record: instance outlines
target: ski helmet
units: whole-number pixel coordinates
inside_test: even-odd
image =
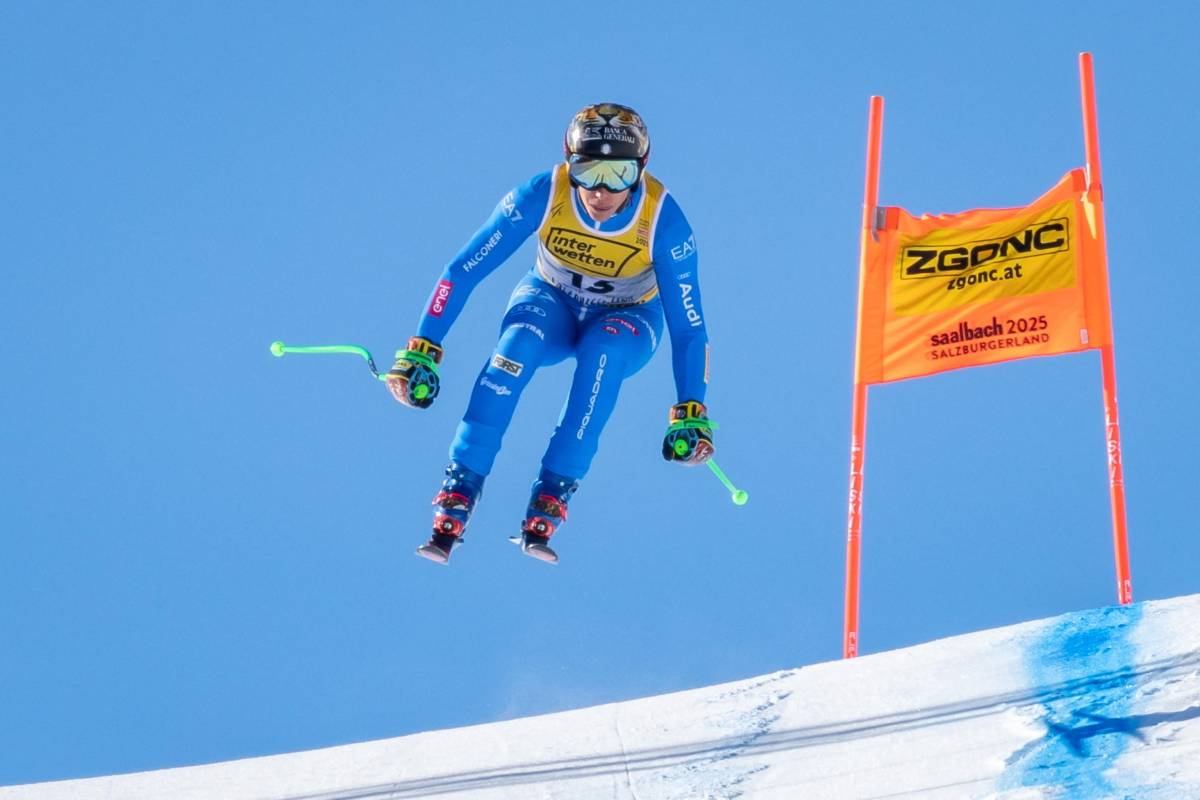
[[[631,108],[613,103],[598,103],[586,107],[577,113],[571,121],[564,136],[564,155],[569,160],[573,155],[602,160],[632,159],[638,162],[639,169],[644,167],[648,160],[650,145],[647,128],[639,114]]]

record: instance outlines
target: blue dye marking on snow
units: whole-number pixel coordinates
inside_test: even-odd
[[[1131,713],[1136,686],[1135,649],[1129,638],[1142,618],[1141,605],[1115,606],[1074,614],[1048,626],[1027,650],[1026,663],[1043,708],[1042,721],[1048,729],[1044,737],[1015,752],[996,784],[1002,790],[1030,787],[1046,787],[1059,796],[1080,800],[1103,800],[1122,796],[1106,776],[1132,737],[1141,738],[1136,718]]]

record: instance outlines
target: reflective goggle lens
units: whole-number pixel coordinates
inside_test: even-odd
[[[640,169],[637,161],[632,159],[624,160],[599,160],[578,156],[572,156],[569,165],[570,180],[576,185],[589,190],[601,187],[617,192],[628,189],[636,184],[640,175]]]

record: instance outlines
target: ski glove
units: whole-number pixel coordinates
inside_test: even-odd
[[[396,360],[386,377],[387,386],[396,400],[406,405],[418,408],[427,408],[432,404],[440,389],[440,379],[436,368],[443,356],[443,349],[438,345],[422,337],[411,337],[408,341],[407,348],[396,352]]]
[[[712,456],[714,449],[712,438],[713,423],[708,419],[705,406],[697,401],[685,401],[672,406],[669,413],[670,425],[664,438],[662,453],[665,460],[680,463],[687,466],[694,466],[702,463]]]

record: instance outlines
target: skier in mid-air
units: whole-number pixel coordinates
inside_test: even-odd
[[[572,118],[564,138],[565,161],[508,192],[484,224],[443,269],[413,335],[387,375],[388,388],[401,404],[427,408],[438,394],[443,341],[474,287],[536,233],[538,246],[535,264],[517,285],[509,301],[496,348],[481,371],[452,445],[443,485],[434,498],[433,536],[416,553],[438,563],[447,563],[453,547],[461,541],[520,396],[536,369],[575,356],[577,365],[567,401],[542,460],[520,531],[522,551],[551,564],[559,560],[548,542],[567,517],[567,505],[596,454],[600,435],[614,408],[622,381],[644,367],[658,346],[664,319],[671,336],[677,403],[670,408],[663,458],[685,465],[701,464],[713,454],[712,432],[704,404],[708,366],[708,345],[698,283],[696,246],[691,227],[664,185],[645,170],[650,148],[647,130],[640,116],[628,107],[604,102],[584,108]]]

